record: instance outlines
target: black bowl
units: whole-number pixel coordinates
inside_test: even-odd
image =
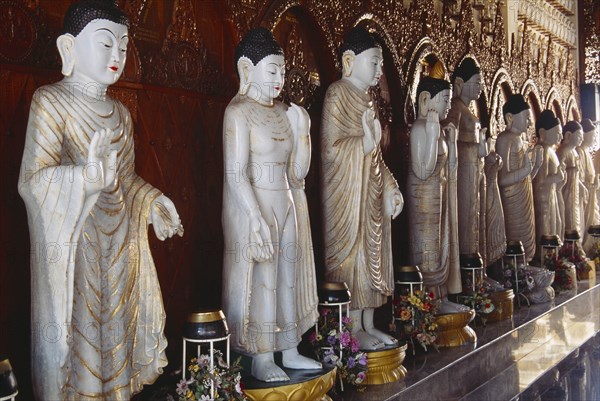
[[[600,236],[600,225],[591,225],[588,229],[588,234],[589,234],[593,236]]]
[[[565,231],[565,237],[564,235],[565,240],[576,241],[580,239],[581,238],[579,233],[577,230],[573,229],[570,229]]]
[[[515,256],[524,255],[525,251],[523,245],[521,241],[509,241],[508,240],[505,254],[511,256]]]
[[[558,235],[542,235],[540,240],[540,244],[541,246],[550,247],[558,247],[562,246],[561,240],[560,239]]]
[[[460,267],[473,268],[479,268],[483,267],[483,261],[481,256],[478,252],[473,254],[460,254]]]
[[[7,358],[0,357],[0,397],[6,397],[13,394],[18,391],[16,378],[12,370],[11,364]]]
[[[189,339],[202,340],[208,340],[226,337],[229,333],[228,326],[224,315],[221,310],[201,310],[189,314],[183,330],[183,336]]]
[[[400,283],[423,283],[423,277],[421,272],[418,266],[404,265],[406,266],[397,266],[395,269],[395,280]]]
[[[327,304],[330,303],[343,303],[351,301],[351,294],[346,283],[344,282],[321,282],[318,287],[318,295],[319,303]]]

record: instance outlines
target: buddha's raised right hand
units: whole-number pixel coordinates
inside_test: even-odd
[[[374,110],[368,109],[363,112],[362,118],[362,125],[364,133],[363,142],[364,151],[365,155],[371,153],[379,144],[381,139],[382,133],[381,125],[379,121],[376,117]]]
[[[104,129],[95,132],[88,148],[88,157],[86,169],[84,171],[85,190],[88,195],[98,192],[114,184],[116,176],[117,154],[117,150],[111,150],[111,143],[115,133],[109,129]]]

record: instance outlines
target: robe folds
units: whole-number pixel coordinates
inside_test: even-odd
[[[72,93],[72,89],[61,82],[39,88],[33,96],[19,181],[19,191],[26,205],[31,239],[31,278],[32,370],[36,397],[41,400],[86,399],[127,399],[157,378],[166,364],[164,328],[165,316],[158,279],[148,243],[148,218],[151,204],[161,193],[143,180],[134,172],[134,148],[131,116],[124,105],[112,99],[113,109],[108,115],[100,115],[85,101]],[[117,152],[117,176],[114,185],[95,194],[86,196],[85,181],[100,179],[98,165],[87,164],[88,148],[94,133],[103,128],[110,128],[116,133],[112,145]]]
[[[529,174],[526,178],[514,184],[499,188],[504,212],[506,235],[508,241],[522,241],[527,261],[532,261],[536,249],[535,234],[534,207],[531,176]],[[509,162],[508,171],[515,171],[524,167],[525,159],[525,151],[522,147],[517,152],[511,153]]]
[[[385,216],[383,204],[386,195],[397,187],[396,182],[383,160],[379,145],[370,154],[364,155],[362,116],[367,109],[373,107],[369,94],[362,93],[349,82],[340,79],[329,87],[325,98],[321,128],[322,186],[322,198],[327,281],[346,282],[352,294],[350,309],[376,308],[385,303],[388,296],[393,294],[393,265],[391,243],[391,216]]]
[[[422,180],[410,168],[407,180],[407,187],[409,195],[408,209],[409,213],[410,237],[410,263],[420,267],[423,275],[423,283],[430,288],[439,287],[442,292],[442,296],[449,294],[456,294],[462,292],[459,255],[458,232],[456,167],[451,168],[448,158],[448,149],[445,152],[438,154],[434,171],[426,179]]]

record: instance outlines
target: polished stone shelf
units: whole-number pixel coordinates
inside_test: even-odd
[[[364,392],[344,393],[342,397],[343,401],[447,400],[481,401],[486,400],[510,400],[523,392],[537,380],[592,337],[596,333],[600,331],[600,285],[586,281],[581,281],[576,295],[560,294],[553,302],[516,308],[513,319],[474,328],[479,338],[477,343],[459,347],[440,349],[439,353],[434,351],[407,359],[404,364],[408,371],[406,377],[400,382],[379,386],[368,387]]]

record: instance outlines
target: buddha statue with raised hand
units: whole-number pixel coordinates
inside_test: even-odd
[[[540,242],[542,235],[563,235],[564,231],[561,213],[562,196],[560,194],[566,176],[565,167],[560,163],[556,153],[556,148],[562,139],[562,126],[551,110],[544,110],[536,122],[536,135],[538,139],[538,146],[542,148],[543,152],[542,162],[539,170],[532,183],[533,189],[535,216],[536,242],[538,249],[538,257],[541,249]]]
[[[597,145],[597,134],[596,127],[590,119],[583,119],[581,123],[583,132],[583,140],[581,144],[577,149],[580,162],[580,179],[588,194],[587,198],[582,197],[581,215],[582,239],[585,252],[593,254],[593,248],[594,242],[587,231],[591,225],[598,225],[600,222],[600,205],[598,201],[598,191],[599,187],[598,174],[595,168],[592,155],[596,152],[595,148]]]
[[[129,399],[145,385],[154,382],[167,364],[165,353],[167,342],[164,336],[165,315],[160,288],[148,241],[148,224],[152,224],[156,236],[161,240],[184,232],[173,202],[135,173],[133,129],[130,113],[124,105],[107,94],[107,88],[118,80],[124,68],[129,37],[127,16],[109,0],[83,0],[70,6],[65,17],[63,33],[57,40],[64,78],[59,82],[39,88],[33,96],[19,181],[19,191],[26,204],[32,248],[53,250],[53,254],[46,258],[32,250],[31,267],[32,377],[35,396],[40,400]]]
[[[442,124],[446,125],[450,123],[457,127],[457,141],[458,177],[457,191],[461,194],[461,200],[458,204],[458,223],[459,245],[460,254],[469,255],[480,253],[485,256],[485,211],[486,187],[484,171],[484,159],[489,153],[486,138],[486,128],[481,129],[479,120],[470,109],[471,103],[479,98],[481,93],[481,69],[472,58],[466,58],[459,65],[454,74],[454,80],[453,97],[448,115]]]
[[[440,61],[430,55],[426,60],[430,66],[430,73],[419,81],[417,89],[417,117],[410,130],[410,166],[407,182],[407,198],[409,218],[410,263],[420,266],[425,286],[436,291],[443,301],[438,313],[442,314],[466,312],[470,308],[450,302],[447,298],[448,294],[458,294],[462,292],[459,258],[457,202],[457,174],[456,127],[451,121],[443,129],[441,121],[447,117],[452,92],[450,84],[445,78],[445,71]]]
[[[582,216],[581,211],[583,200],[587,198],[588,192],[580,178],[580,160],[577,148],[582,144],[583,136],[583,131],[581,125],[576,121],[569,121],[563,128],[563,140],[557,150],[557,153],[560,163],[565,165],[566,173],[565,182],[562,188],[562,193],[564,204],[564,230],[576,230],[582,236]],[[564,235],[564,231],[560,235]]]
[[[402,211],[403,199],[393,176],[384,162],[380,145],[381,135],[381,126],[373,106],[373,100],[369,94],[369,88],[376,85],[382,75],[383,57],[381,47],[365,28],[358,26],[348,32],[340,49],[344,76],[328,88],[325,98],[321,124],[322,202],[327,280],[347,283],[352,295],[350,315],[353,321],[353,332],[358,338],[363,349],[372,350],[397,343],[393,337],[375,328],[373,320],[375,308],[386,303],[394,288],[391,237],[391,221]]]
[[[225,240],[222,303],[229,323],[232,329],[232,345],[235,350],[252,357],[252,375],[259,380],[268,382],[289,380],[288,375],[275,363],[274,352],[282,351],[282,365],[291,369],[321,369],[321,363],[299,355],[297,348],[302,334],[314,325],[318,317],[315,270],[307,205],[304,189],[304,180],[310,165],[310,119],[305,109],[294,104],[289,107],[276,99],[284,86],[285,62],[282,49],[268,29],[256,28],[246,34],[235,50],[235,64],[240,79],[239,92],[230,102],[225,111],[223,132],[224,178],[222,220]]]
[[[532,186],[532,180],[537,173],[543,160],[541,146],[530,150],[523,139],[523,137],[532,120],[530,107],[523,96],[518,93],[510,96],[503,106],[503,112],[506,124],[506,129],[498,135],[496,146],[498,154],[502,157],[503,165],[498,174],[498,181],[504,214],[506,236],[508,241],[522,241],[527,261],[531,261],[534,257],[536,246],[534,208]]]

